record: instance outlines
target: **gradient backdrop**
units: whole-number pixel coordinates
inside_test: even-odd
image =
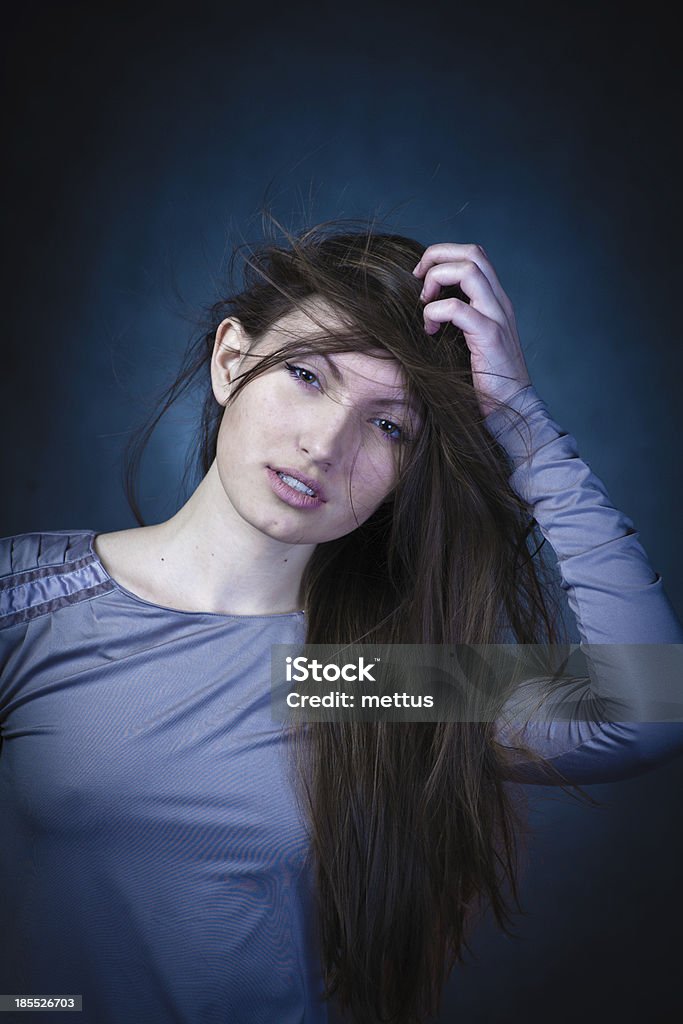
[[[582,456],[606,483],[614,502],[631,516],[679,614],[683,616],[683,558],[681,542],[681,134],[677,34],[654,4],[632,14],[616,4],[553,6],[434,3],[300,4],[274,9],[258,4],[135,5],[27,2],[4,31],[7,124],[2,165],[7,248],[3,303],[2,422],[3,495],[0,534],[56,529],[118,530],[135,524],[122,495],[119,456],[128,432],[161,385],[169,381],[192,328],[187,320],[216,295],[231,246],[260,235],[258,208],[268,188],[275,214],[296,229],[302,210],[317,220],[389,214],[388,227],[422,241],[478,241],[486,247],[515,306],[532,379],[556,419],[578,439]],[[475,945],[480,961],[452,975],[439,1021],[544,1023],[670,1021],[683,1006],[681,968],[682,759],[633,780],[588,788],[605,806],[593,810],[549,789],[528,790],[536,832],[521,890],[528,916],[519,920],[516,942],[483,927]],[[194,412],[185,405],[158,431],[144,463],[147,522],[173,514]]]

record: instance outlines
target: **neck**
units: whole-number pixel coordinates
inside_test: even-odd
[[[215,463],[185,505],[169,520],[146,528],[145,549],[150,556],[155,585],[180,595],[189,606],[227,614],[262,615],[285,613],[302,610],[301,582],[304,570],[316,545],[287,543],[270,537],[244,520],[231,505],[223,491]]]

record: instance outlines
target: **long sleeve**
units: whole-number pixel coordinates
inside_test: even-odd
[[[613,506],[604,486],[578,454],[576,440],[554,421],[533,386],[527,386],[508,403],[510,410],[497,410],[484,421],[489,432],[506,451],[512,464],[511,486],[531,509],[542,533],[557,555],[561,582],[577,624],[582,645],[683,645],[683,628],[666,595],[661,577],[652,567],[630,519]],[[676,721],[596,721],[570,718],[528,722],[521,739],[551,762],[567,779],[579,783],[604,782],[636,774],[683,750],[683,723]],[[647,708],[648,686],[653,682],[643,675],[642,658],[628,659],[619,646],[625,666],[620,684],[630,699],[639,691]],[[512,780],[548,784],[553,782],[532,763],[521,762],[509,771]],[[500,724],[499,742],[510,735],[508,723],[513,706]],[[677,699],[683,705],[683,682]]]

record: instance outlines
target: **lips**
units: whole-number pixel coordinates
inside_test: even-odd
[[[297,479],[313,490],[318,498],[324,502],[327,500],[325,493],[320,482],[297,469],[290,467],[276,466],[274,467],[269,467],[274,473],[283,473]]]

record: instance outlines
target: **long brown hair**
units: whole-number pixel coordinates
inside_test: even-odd
[[[218,325],[229,315],[238,318],[249,338],[256,342],[284,316],[302,308],[315,322],[316,299],[333,311],[340,327],[318,322],[321,332],[307,338],[306,346],[319,352],[384,350],[403,366],[408,395],[422,415],[422,430],[400,459],[399,483],[389,499],[355,531],[316,547],[303,576],[308,643],[455,644],[552,644],[564,641],[562,616],[541,551],[543,541],[531,512],[509,485],[511,469],[506,453],[487,431],[473,388],[468,350],[461,330],[447,323],[432,338],[424,332],[419,294],[422,283],[410,273],[425,250],[418,242],[363,221],[329,221],[292,235],[269,213],[266,222],[285,236],[244,248],[244,283],[212,306],[199,338],[189,346],[179,375],[161,398],[160,410],[126,446],[125,487],[136,520],[143,526],[135,487],[142,451],[160,417],[195,381],[205,388],[196,469],[205,475],[215,458],[217,434],[223,411],[210,389],[209,365]],[[506,933],[512,920],[507,889],[520,913],[517,882],[519,839],[525,835],[525,820],[504,782],[512,748],[498,744],[494,721],[419,723],[313,723],[291,727],[298,793],[308,817],[319,914],[319,929],[326,993],[358,1024],[379,1020],[415,1024],[438,1011],[442,989],[455,962],[462,960],[471,926],[487,906]],[[302,347],[298,338],[261,359],[237,380],[230,401],[252,380]],[[553,774],[550,766],[520,743],[515,749]],[[468,298],[456,286],[442,289],[440,297]],[[229,272],[242,248],[234,249]]]

